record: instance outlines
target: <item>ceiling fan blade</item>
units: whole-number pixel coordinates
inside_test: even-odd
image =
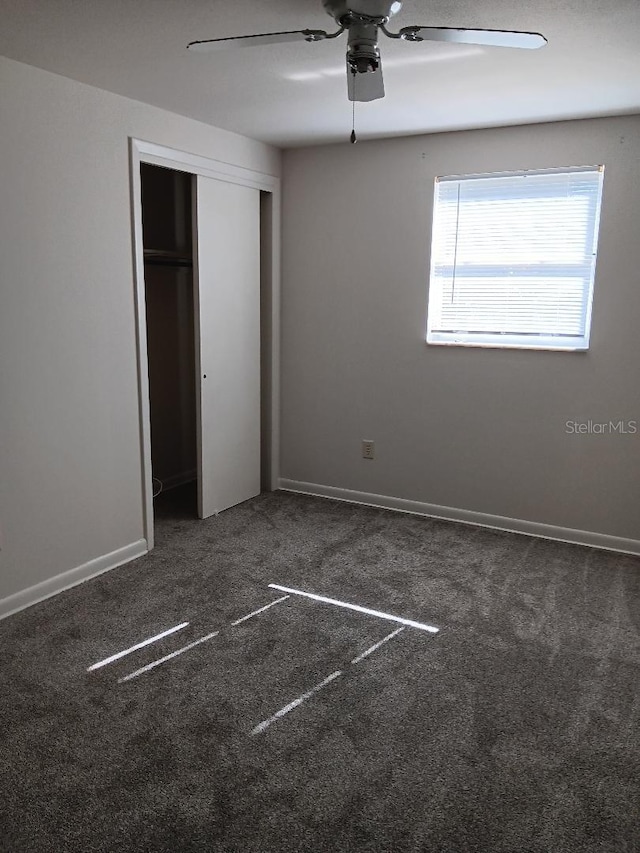
[[[398,34],[401,39],[409,41],[435,41],[476,45],[531,49],[543,47],[548,42],[543,35],[537,33],[483,29],[476,29],[454,28],[409,26],[401,29]]]
[[[194,41],[186,45],[189,50],[200,52],[208,52],[235,47],[249,47],[299,41],[316,42],[339,35],[342,31],[334,35],[321,30],[311,30],[307,29],[298,31],[286,31],[253,35]]]
[[[367,102],[383,98],[385,93],[381,61],[374,72],[354,73],[347,61],[347,71],[348,97],[350,101]]]

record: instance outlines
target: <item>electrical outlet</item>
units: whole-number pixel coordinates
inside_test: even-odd
[[[362,440],[362,458],[372,460],[375,458],[375,445],[374,441],[366,440]]]

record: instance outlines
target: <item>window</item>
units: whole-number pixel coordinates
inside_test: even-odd
[[[427,325],[427,343],[574,350],[588,350],[600,209],[604,166],[436,178]]]

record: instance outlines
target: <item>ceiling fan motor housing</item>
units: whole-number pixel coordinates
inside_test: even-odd
[[[377,23],[385,23],[395,14],[399,11],[402,6],[401,0],[323,0],[323,4],[328,14],[336,20],[339,24],[344,25],[353,19],[367,19]]]
[[[353,72],[364,73],[377,70],[380,63],[380,52],[378,46],[378,32],[376,24],[358,21],[351,24],[348,33],[347,61]]]
[[[347,59],[350,69],[355,73],[376,72],[380,65],[380,52],[378,46],[378,26],[386,23],[401,7],[402,2],[389,0],[322,0],[326,10],[340,25],[348,30],[348,42]]]

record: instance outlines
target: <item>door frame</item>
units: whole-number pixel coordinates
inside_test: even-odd
[[[140,165],[144,163],[166,167],[174,170],[253,188],[269,194],[271,199],[270,224],[270,262],[265,279],[270,292],[268,324],[270,328],[270,367],[269,396],[267,402],[270,433],[268,446],[269,462],[269,487],[273,490],[278,488],[280,468],[280,311],[281,267],[280,247],[281,243],[280,224],[281,198],[280,179],[274,176],[131,137],[129,141],[131,206],[133,235],[133,258],[135,293],[136,338],[143,509],[143,528],[148,550],[154,548],[154,526],[151,448],[151,428],[148,373],[147,332],[142,217],[142,203]]]

